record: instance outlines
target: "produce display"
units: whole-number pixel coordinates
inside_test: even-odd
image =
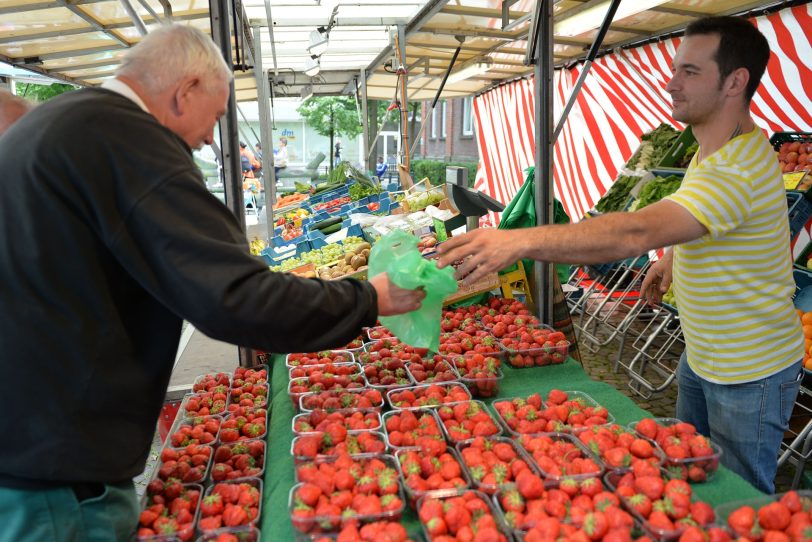
[[[501,363],[498,357],[476,353],[471,354],[448,356],[446,359],[451,361],[460,377],[460,381],[468,387],[474,397],[492,397],[498,393],[500,381],[504,376],[500,368]]]
[[[436,411],[442,423],[448,441],[452,443],[462,442],[475,437],[493,436],[501,434],[501,429],[489,412],[484,403],[475,399],[450,405],[444,405]]]
[[[278,198],[276,203],[271,207],[275,210],[289,207],[293,205],[300,204],[308,200],[309,196],[304,194],[293,193],[295,194],[286,195]]]
[[[693,425],[674,418],[645,418],[630,426],[638,435],[656,443],[662,451],[664,456],[663,465],[672,477],[693,482],[703,482],[712,477],[718,469],[721,453],[721,449],[708,438],[698,433]]]
[[[396,456],[410,506],[414,508],[418,499],[427,495],[441,494],[443,490],[456,489],[464,489],[469,486],[469,482],[456,452],[451,448],[436,456],[426,455],[421,451],[412,449],[400,450],[396,452]]]
[[[461,490],[458,494],[447,497],[428,497],[422,500],[418,510],[418,516],[427,536],[430,541],[439,540],[474,540],[476,536],[481,540],[497,542],[506,542],[510,539],[508,529],[486,495],[480,492],[471,490]],[[453,537],[443,539],[447,536]]]
[[[419,450],[422,455],[436,457],[445,453],[447,449],[446,442],[437,418],[433,410],[405,410],[389,412],[383,415],[383,422],[386,432],[387,442],[394,451],[415,448]]]
[[[368,243],[362,242],[362,243],[346,248],[339,261],[318,269],[318,277],[326,280],[340,278],[346,275],[351,275],[366,268],[371,247]]]
[[[467,387],[461,384],[453,384],[443,383],[441,384],[430,384],[398,389],[387,392],[387,402],[393,409],[408,409],[439,406],[449,404],[468,401],[473,397]]]
[[[635,153],[624,166],[629,169],[643,169],[647,170],[657,166],[662,159],[668,152],[679,137],[681,133],[668,124],[663,123],[650,132],[643,134],[640,146]]]
[[[525,471],[534,472],[520,448],[512,439],[501,437],[492,437],[486,438],[478,436],[473,439],[458,443],[456,447],[462,459],[462,463],[475,487],[484,493],[491,495],[500,489],[516,482]]]
[[[211,470],[210,479],[216,482],[235,480],[252,477],[260,477],[264,470],[266,443],[262,438],[251,440],[221,444],[214,450],[214,464]]]
[[[172,535],[185,542],[193,539],[195,533],[194,522],[203,490],[202,486],[198,484],[182,484],[176,479],[167,480],[155,479],[147,487],[144,507],[139,516],[139,520],[136,536],[139,540],[162,535]]]
[[[325,432],[328,426],[337,423],[341,425],[348,431],[380,431],[383,427],[380,414],[374,410],[352,409],[354,410],[340,410],[329,413],[323,410],[315,410],[309,413],[303,413],[294,417],[292,424],[294,434],[299,435],[304,433]]]
[[[630,208],[630,211],[639,210],[649,205],[657,202],[669,195],[677,191],[681,185],[683,177],[676,175],[671,175],[666,177],[656,177],[645,184],[641,190],[638,197]]]
[[[351,202],[350,196],[343,196],[337,198],[316,204],[312,206],[314,211],[325,210],[329,211],[337,207],[347,204]]]
[[[427,190],[408,194],[402,199],[402,204],[411,212],[422,210],[431,205],[435,205],[446,199],[446,197],[441,187],[434,187]]]
[[[258,521],[261,506],[262,482],[256,479],[251,479],[246,481],[236,482],[218,482],[208,489],[200,507],[200,518],[198,522],[198,527],[202,532],[212,531],[225,527],[233,527],[254,524]]]
[[[326,351],[306,353],[296,353],[288,354],[286,361],[286,366],[290,368],[298,367],[324,365],[354,362],[355,358],[351,352],[344,350],[326,350]],[[296,377],[291,374],[292,377]]]
[[[812,312],[804,312],[797,308],[797,312],[800,319],[805,341],[805,350],[803,360],[804,368],[808,370],[812,370]]]
[[[366,242],[359,237],[349,236],[340,243],[331,243],[319,249],[315,249],[305,253],[298,257],[287,258],[279,266],[271,266],[270,270],[276,272],[283,272],[300,266],[307,263],[313,263],[318,266],[322,266],[341,260],[344,256],[347,250],[358,245]]]
[[[560,488],[569,488],[586,478],[593,478],[602,474],[602,468],[592,454],[581,445],[576,438],[571,435],[562,433],[548,433],[539,435],[522,435],[518,441],[521,446],[535,461],[540,473],[545,480],[559,482]]]
[[[782,172],[786,173],[800,171],[812,171],[812,135],[798,141],[786,142],[782,143],[778,150],[778,159]]]
[[[609,189],[595,205],[595,209],[603,213],[623,211],[628,201],[631,191],[642,178],[638,176],[626,176],[622,175],[617,178]]]
[[[720,506],[720,523],[726,519],[726,524],[740,542],[754,542],[760,540],[793,540],[808,540],[812,527],[812,501],[807,494],[800,494],[794,490],[785,493],[753,501],[734,503]]]

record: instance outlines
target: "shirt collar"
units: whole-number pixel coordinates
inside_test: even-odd
[[[101,87],[119,94],[129,99],[134,102],[143,110],[148,113],[150,112],[146,105],[133,89],[123,81],[116,78],[112,78],[105,81],[101,86]]]

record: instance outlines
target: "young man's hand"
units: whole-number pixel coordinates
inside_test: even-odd
[[[425,297],[425,293],[422,289],[410,290],[400,288],[390,281],[386,273],[382,273],[368,280],[376,290],[378,299],[378,312],[379,316],[392,316],[409,312],[416,310],[420,307],[422,301]]]
[[[663,295],[668,291],[672,281],[672,251],[669,249],[660,260],[656,262],[651,266],[644,279],[641,286],[641,293],[646,300],[651,305],[656,305],[660,303]]]

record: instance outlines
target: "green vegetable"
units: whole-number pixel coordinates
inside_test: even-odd
[[[687,168],[696,152],[698,151],[699,147],[698,142],[695,142],[687,148],[684,155],[682,159],[678,160],[674,167],[681,168]]]
[[[377,194],[381,192],[380,187],[369,187],[358,182],[354,184],[349,187],[349,196],[352,201],[356,201],[373,194]]]
[[[663,123],[654,130],[642,135],[642,140],[640,146],[632,157],[631,157],[625,166],[630,169],[650,169],[656,166],[670,149],[681,133],[675,129],[670,125]]]
[[[655,203],[665,197],[677,191],[681,185],[682,176],[672,175],[667,177],[657,177],[648,182],[641,190],[638,198],[631,210],[639,210],[651,204]]]
[[[640,177],[634,176],[620,176],[601,199],[595,204],[595,209],[603,213],[619,211],[624,210],[631,191],[636,184],[640,181]]]

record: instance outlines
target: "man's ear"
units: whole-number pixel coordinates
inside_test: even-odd
[[[176,114],[183,115],[189,106],[191,95],[197,88],[200,83],[199,77],[189,77],[183,79],[179,84],[175,90],[173,103]]]
[[[750,76],[749,72],[744,66],[736,69],[728,75],[726,83],[728,87],[728,96],[734,96],[745,95]]]

